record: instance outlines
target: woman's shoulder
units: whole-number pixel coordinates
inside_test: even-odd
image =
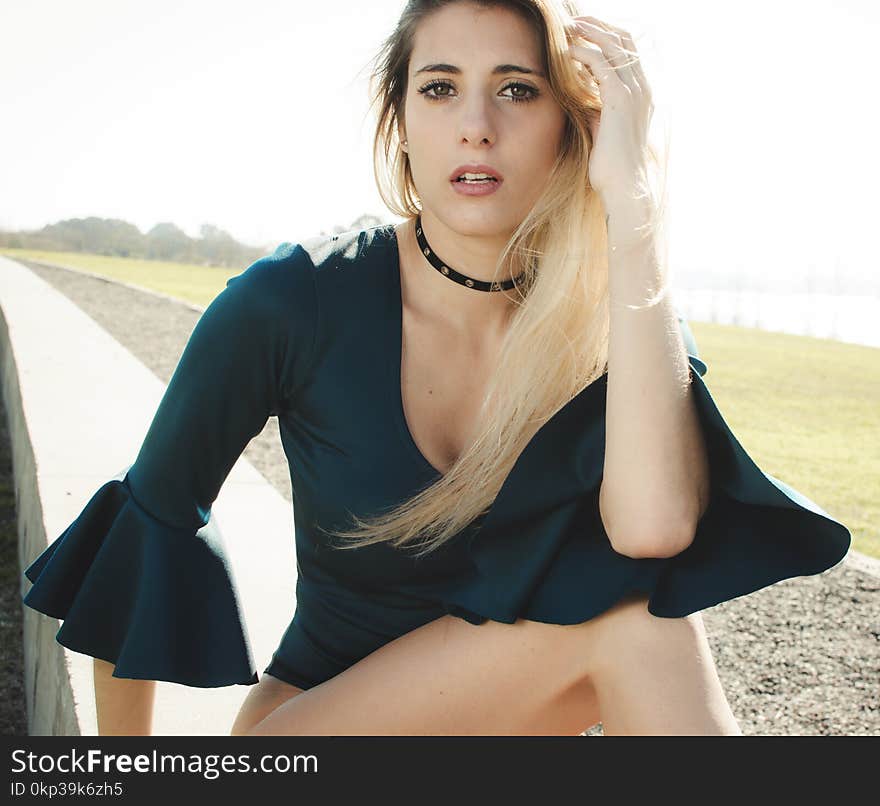
[[[394,226],[389,224],[352,229],[332,234],[323,234],[301,241],[299,245],[308,257],[314,271],[319,274],[326,271],[336,271],[362,265],[374,254],[374,248],[387,245],[394,234]]]
[[[283,241],[270,253],[254,261],[244,271],[226,280],[226,296],[231,295],[230,302],[259,316],[276,316],[288,321],[292,312],[298,312],[301,321],[317,320],[319,311],[329,320],[352,315],[352,309],[363,305],[384,287],[379,277],[386,263],[382,246],[388,245],[394,234],[393,225],[380,225],[343,232],[311,236],[298,241]]]
[[[313,235],[298,241],[286,241],[281,243],[269,254],[253,262],[244,272],[231,278],[227,285],[245,280],[270,286],[274,283],[314,281],[314,276],[362,265],[373,255],[372,247],[386,245],[394,235],[393,225],[389,224],[349,230],[337,233]]]

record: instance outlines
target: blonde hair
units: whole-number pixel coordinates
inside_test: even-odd
[[[520,453],[543,423],[607,369],[609,322],[607,227],[604,207],[589,183],[590,128],[603,106],[590,72],[567,52],[571,40],[565,26],[579,12],[571,0],[410,0],[378,53],[370,81],[372,107],[378,107],[374,144],[374,171],[379,192],[391,212],[412,220],[421,210],[406,151],[402,150],[397,131],[407,91],[408,67],[416,28],[427,15],[454,1],[508,7],[525,15],[542,41],[544,67],[555,98],[567,115],[562,145],[543,193],[512,235],[498,259],[495,278],[507,264],[513,277],[524,273],[522,284],[513,290],[515,308],[478,415],[475,438],[444,475],[392,510],[365,519],[351,514],[356,528],[327,532],[341,538],[340,550],[386,542],[396,548],[414,546],[419,557],[436,549],[487,512]],[[642,237],[660,233],[665,201],[665,162],[661,173],[656,150],[648,144],[645,162],[661,175],[663,190],[654,200],[655,217],[642,229]],[[665,282],[647,305],[657,304],[666,291]]]

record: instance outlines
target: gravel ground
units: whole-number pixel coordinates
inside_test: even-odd
[[[786,580],[756,593],[701,611],[720,677],[731,706],[745,735],[880,735],[880,575],[870,570],[874,563],[846,562],[823,574]],[[76,304],[132,352],[164,382],[169,380],[201,311],[172,300],[68,270],[21,261]],[[277,418],[272,418],[243,454],[289,502],[291,495],[287,464],[280,445]],[[586,734],[602,735],[601,725]]]

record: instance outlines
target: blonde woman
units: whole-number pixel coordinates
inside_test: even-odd
[[[701,380],[707,369],[666,293],[659,161],[646,140],[653,102],[632,36],[560,0],[411,0],[378,56],[374,78],[376,176],[384,200],[404,222],[282,246],[231,280],[198,322],[133,466],[101,487],[76,521],[28,569],[27,605],[65,620],[57,641],[94,658],[101,733],[149,733],[154,679],[196,686],[253,685],[231,730],[232,734],[579,734],[601,721],[605,734],[739,734],[740,730],[719,682],[699,611],[790,577],[822,572],[843,559],[850,532],[803,495],[761,471],[737,442]],[[210,508],[240,451],[277,414],[294,490],[298,574],[296,615],[259,680]]]

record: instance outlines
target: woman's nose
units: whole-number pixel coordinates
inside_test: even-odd
[[[459,135],[462,140],[472,143],[482,143],[483,141],[494,142],[496,135],[496,131],[490,104],[483,98],[473,98],[463,105],[459,126]]]

